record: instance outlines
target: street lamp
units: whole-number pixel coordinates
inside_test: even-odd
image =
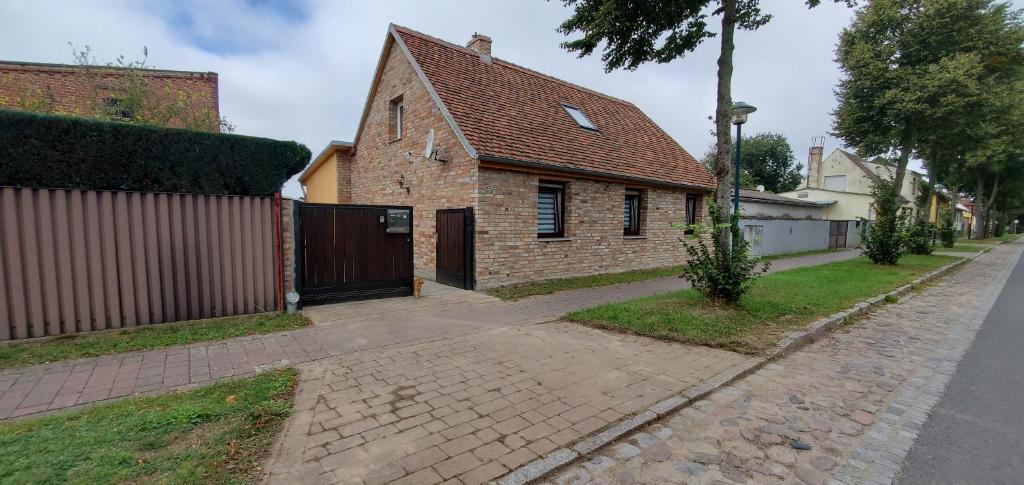
[[[741,126],[747,121],[748,115],[756,111],[756,107],[741,101],[732,104],[732,122],[736,127],[736,148],[734,182],[734,213],[739,215],[740,209],[740,194],[741,146]]]

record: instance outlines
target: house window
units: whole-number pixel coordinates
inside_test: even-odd
[[[564,237],[564,184],[558,183],[541,182],[538,187],[537,210],[537,232],[539,238],[557,238]]]
[[[581,108],[565,104],[562,104],[563,107],[574,121],[581,127],[590,130],[597,131],[596,127],[582,111]]]
[[[838,175],[834,176],[824,176],[824,187],[826,190],[839,191],[846,191],[847,177],[846,175]]]
[[[685,224],[688,226],[696,224],[699,219],[698,217],[700,204],[699,205],[700,196],[695,194],[687,194],[685,200]]]
[[[640,208],[641,194],[639,190],[626,190],[624,202],[624,223],[623,234],[629,236],[635,236],[640,234]]]
[[[404,119],[404,105],[402,96],[399,96],[391,101],[389,105],[389,135],[391,141],[398,140],[403,137],[404,127],[403,123]]]

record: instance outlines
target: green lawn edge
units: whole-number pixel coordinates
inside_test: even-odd
[[[36,418],[0,423],[0,481],[7,483],[61,484],[66,483],[251,483],[259,481],[263,464],[292,407],[298,372],[293,369],[279,369],[188,391],[153,397],[132,398],[70,412]]]
[[[648,269],[592,275],[550,279],[521,283],[496,287],[485,290],[487,294],[506,300],[515,300],[532,296],[551,294],[568,290],[606,286],[622,283],[645,281],[653,279],[677,276],[681,274],[683,266],[677,265]],[[760,259],[770,261],[796,257],[834,252],[835,248],[767,256]]]
[[[606,286],[615,284],[642,281],[680,275],[683,266],[667,266],[657,268],[583,276],[552,279],[502,286],[485,290],[488,294],[505,300],[514,300],[532,296],[556,293],[562,291],[585,288]]]
[[[74,334],[30,342],[12,342],[0,344],[0,369],[35,365],[85,357],[95,357],[127,352],[150,350],[202,342],[208,342],[243,336],[265,334],[301,328],[311,325],[310,319],[298,314],[262,313],[168,324],[161,324],[126,329]]]
[[[956,256],[933,255],[927,256],[907,255],[898,266],[873,265],[866,257],[793,269],[765,275],[755,281],[741,303],[737,307],[716,306],[704,299],[698,291],[690,289],[589,308],[567,314],[564,319],[600,328],[722,349],[749,355],[759,355],[771,348],[787,333],[802,328],[816,319],[846,309],[863,300],[891,290],[908,283],[918,277],[961,259]]]

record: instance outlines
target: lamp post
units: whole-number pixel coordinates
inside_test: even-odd
[[[734,177],[734,214],[740,214],[740,187],[741,153],[741,144],[742,140],[741,135],[742,131],[741,126],[747,121],[748,115],[756,111],[756,107],[741,101],[732,104],[732,122],[736,127],[736,149]]]

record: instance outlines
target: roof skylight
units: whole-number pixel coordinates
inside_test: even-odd
[[[563,107],[566,111],[579,126],[586,129],[597,131],[596,127],[585,115],[580,108],[571,105],[563,104]]]

